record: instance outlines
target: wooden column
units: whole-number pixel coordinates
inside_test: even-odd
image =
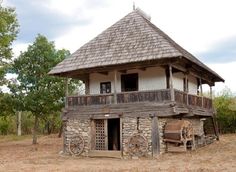
[[[213,99],[212,86],[210,86],[210,98]]]
[[[106,119],[104,119],[104,129],[105,143],[105,150],[108,150],[108,120]]]
[[[202,82],[202,78],[199,79],[200,85],[200,93],[202,106],[203,108],[203,95]]]
[[[114,87],[113,85],[114,91],[114,104],[117,104],[117,70],[115,70],[114,73]]]
[[[65,108],[68,108],[68,98],[67,100],[68,94],[68,87],[69,81],[68,77],[66,77],[65,82]]]
[[[89,80],[90,82],[89,78],[89,77],[84,80],[85,88],[85,93],[86,95],[90,94],[90,84]]]
[[[200,96],[204,96],[203,95],[202,82],[202,78],[199,79],[200,85]]]
[[[152,147],[153,157],[155,157],[159,155],[160,153],[160,143],[159,132],[158,121],[158,117],[155,115],[152,119]]]
[[[123,134],[122,136],[123,128],[123,121],[121,116],[120,119],[120,145],[121,157],[123,157]]]
[[[173,84],[173,78],[172,71],[172,67],[173,66],[169,65],[169,70],[170,80],[169,84],[170,82],[171,99],[171,101],[175,101],[175,98]]]
[[[212,121],[214,128],[214,132],[216,136],[216,139],[219,140],[219,133],[218,124],[216,118],[216,112],[217,111],[213,112]],[[210,97],[212,101],[211,102],[212,104],[211,105],[213,109],[213,99],[212,86],[210,86]]]
[[[184,73],[185,79],[185,89],[187,90],[183,90],[186,92],[186,104],[189,105],[188,94],[189,90],[188,85],[188,77],[187,73]]]

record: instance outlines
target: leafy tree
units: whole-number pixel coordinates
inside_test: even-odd
[[[12,8],[5,8],[0,5],[0,85],[1,85],[5,84],[6,80],[4,78],[8,64],[11,60],[12,56],[12,50],[11,46],[13,41],[16,39],[19,27],[18,22],[16,16],[15,10]]]
[[[217,119],[219,126],[220,132],[223,133],[235,133],[236,131],[236,97],[234,96],[233,95],[230,90],[226,88],[227,89],[224,89],[220,95],[214,99],[214,105],[216,109],[217,113]]]
[[[53,42],[49,42],[45,36],[38,35],[32,45],[29,45],[28,49],[24,52],[21,52],[20,56],[14,61],[12,71],[13,73],[17,74],[17,84],[12,84],[10,87],[12,92],[16,95],[20,95],[21,101],[25,111],[30,111],[35,118],[33,133],[33,144],[37,144],[37,139],[36,134],[38,127],[39,123],[39,119],[45,119],[48,115],[60,110],[63,106],[64,89],[65,83],[63,79],[58,77],[51,76],[47,75],[51,68],[61,61],[67,56],[69,55],[69,51],[65,50],[56,50]]]
[[[0,93],[0,116],[1,116],[5,117],[11,114],[15,114],[14,113],[12,106],[11,106],[13,102],[13,98],[11,94],[5,93]]]

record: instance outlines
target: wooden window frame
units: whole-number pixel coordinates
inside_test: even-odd
[[[100,94],[107,94],[111,93],[111,82],[109,81],[107,82],[101,82],[100,85]],[[103,86],[105,83],[106,87],[105,85],[106,89],[105,87],[105,92],[103,92],[102,84]],[[109,91],[106,90],[110,89],[109,90]],[[108,88],[107,89],[107,87],[108,87]]]

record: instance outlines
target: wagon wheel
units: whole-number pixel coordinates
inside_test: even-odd
[[[147,140],[142,134],[138,133],[130,137],[128,144],[128,146],[129,154],[135,156],[142,156],[146,153],[148,148],[148,144]]]
[[[69,152],[73,155],[79,155],[83,152],[84,148],[84,140],[81,136],[77,136],[73,138],[69,141]]]

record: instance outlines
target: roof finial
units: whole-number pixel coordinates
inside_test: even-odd
[[[133,0],[133,10],[137,9],[136,8],[135,6],[135,2]]]

